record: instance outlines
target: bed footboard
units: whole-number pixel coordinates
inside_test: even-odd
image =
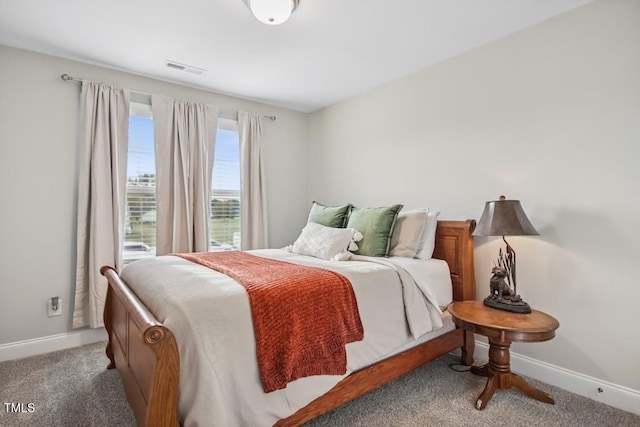
[[[117,368],[122,378],[127,398],[134,413],[138,426],[178,426],[177,412],[179,367],[179,355],[177,345],[172,332],[159,322],[139,300],[111,267],[106,266],[101,269],[101,274],[105,276],[109,283],[104,313],[104,321],[109,337],[106,353],[110,361],[108,369]]]

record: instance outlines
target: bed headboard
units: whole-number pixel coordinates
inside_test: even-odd
[[[438,221],[437,226],[435,248],[433,257],[444,260],[448,263],[450,269],[453,288],[453,297],[454,301],[468,300],[474,300],[476,293],[475,274],[474,269],[473,240],[472,233],[475,228],[476,224],[475,220],[467,220],[465,221]]]

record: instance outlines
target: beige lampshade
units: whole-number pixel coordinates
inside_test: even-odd
[[[525,235],[539,235],[539,234],[527,217],[521,205],[519,200],[508,200],[502,195],[499,200],[486,202],[482,215],[473,234],[475,236],[492,236]]]

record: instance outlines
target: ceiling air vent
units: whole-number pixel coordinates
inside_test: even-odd
[[[208,70],[185,64],[170,60],[166,60],[165,65],[169,68],[176,70],[190,73],[199,75]]]

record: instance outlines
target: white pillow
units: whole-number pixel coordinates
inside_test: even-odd
[[[399,256],[412,258],[416,257],[417,253],[424,231],[427,219],[428,209],[424,208],[403,212],[399,212],[392,236],[389,256]]]
[[[423,259],[431,259],[435,248],[435,239],[437,224],[437,218],[440,212],[428,211],[427,218],[422,238],[417,253],[416,258]]]
[[[349,260],[352,254],[348,250],[357,250],[358,248],[355,242],[361,240],[363,236],[360,232],[352,228],[333,228],[312,222],[308,222],[295,242],[287,249],[291,252],[302,255],[307,255],[327,260],[338,261]]]

